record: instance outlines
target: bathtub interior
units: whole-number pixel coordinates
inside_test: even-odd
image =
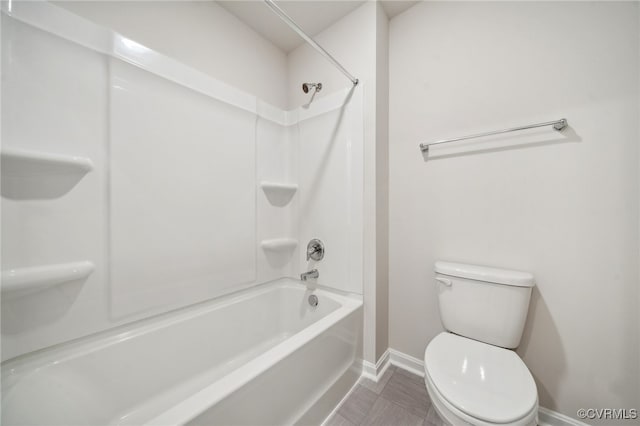
[[[311,307],[306,299],[311,291],[302,285],[282,280],[236,296],[224,298],[190,312],[181,312],[117,334],[17,359],[3,365],[3,424],[38,424],[45,420],[47,424],[83,424],[140,423],[211,384],[340,308],[340,299],[325,291],[314,291],[320,302],[317,307]],[[35,405],[39,410],[30,409]]]

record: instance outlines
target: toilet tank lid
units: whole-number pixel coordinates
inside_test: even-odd
[[[532,274],[528,272],[509,270],[483,266],[441,261],[435,262],[435,272],[441,274],[455,277],[507,285],[523,287],[534,287],[534,278]]]

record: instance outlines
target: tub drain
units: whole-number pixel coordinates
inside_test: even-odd
[[[317,296],[312,294],[308,297],[308,301],[310,305],[310,306],[315,307],[318,305],[318,298]]]

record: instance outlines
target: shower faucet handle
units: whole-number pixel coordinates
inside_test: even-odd
[[[317,261],[322,260],[324,256],[325,250],[324,246],[321,240],[313,238],[315,239],[310,240],[307,246],[306,257],[307,261],[311,259]]]

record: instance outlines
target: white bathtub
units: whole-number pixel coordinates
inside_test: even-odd
[[[360,375],[357,367],[361,325],[361,298],[343,295],[320,289],[313,290],[320,302],[314,309],[307,302],[310,291],[297,280],[282,279],[201,305],[79,341],[14,359],[2,364],[2,425],[40,424],[51,425],[151,424],[156,425],[194,424],[249,425],[320,424]]]

